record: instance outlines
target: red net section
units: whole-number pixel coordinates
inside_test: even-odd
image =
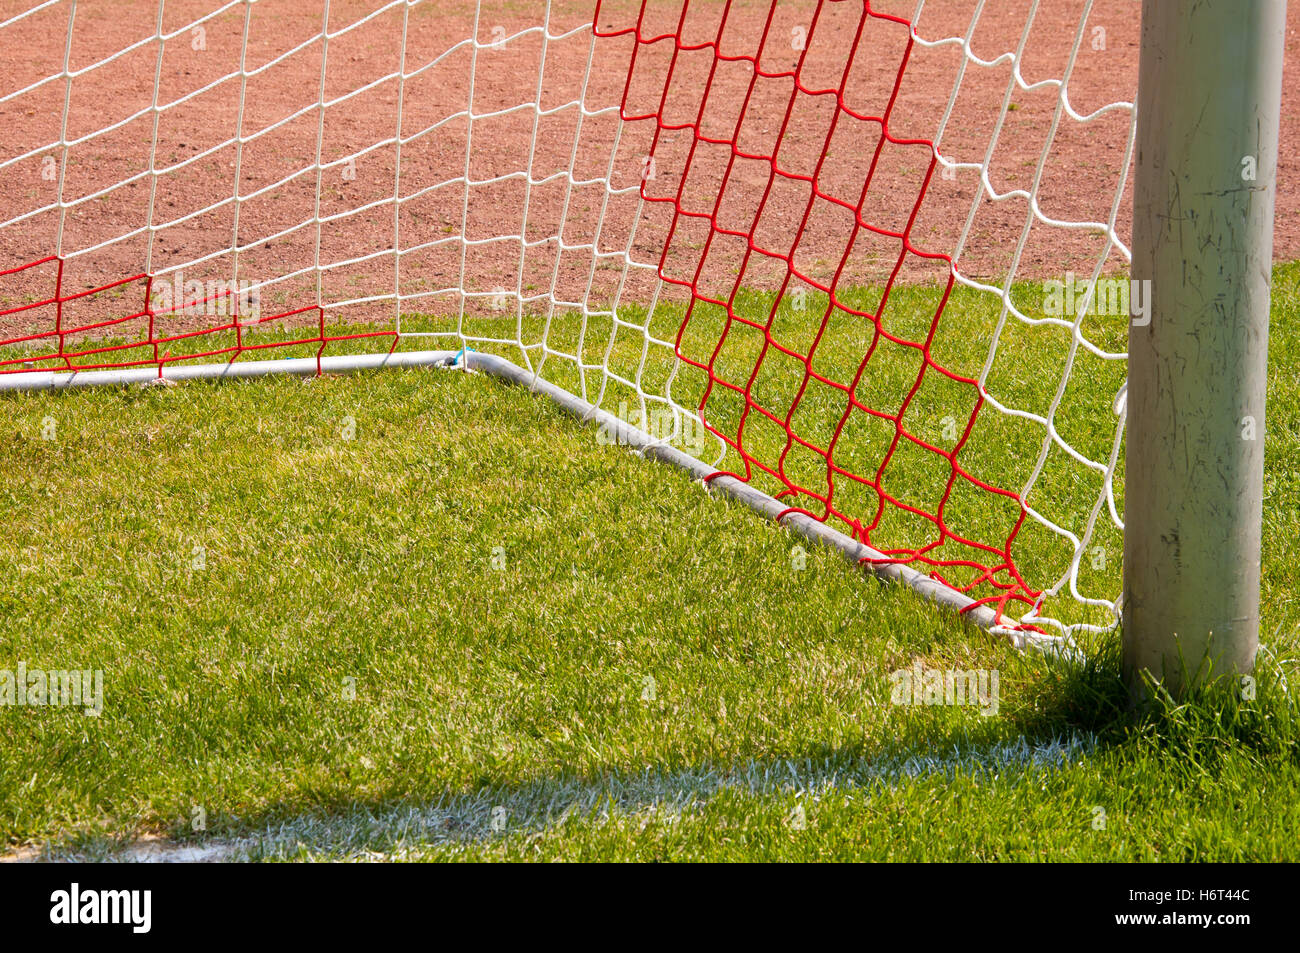
[[[30,331],[0,338],[0,348],[22,348],[18,356],[0,357],[0,375],[37,371],[78,371],[154,366],[161,377],[168,364],[198,361],[223,361],[305,345],[314,347],[318,360],[330,343],[368,339],[397,342],[395,330],[362,330],[352,333],[327,332],[324,308],[310,305],[269,315],[258,314],[256,295],[245,294],[235,281],[187,282],[139,274],[71,293],[64,293],[65,260],[52,256],[0,272],[0,282],[11,279],[27,288],[49,289],[32,302],[0,310],[0,320]],[[274,340],[248,341],[245,336],[259,325],[282,327],[290,332]]]
[[[924,250],[911,233],[939,165],[931,141],[892,135],[891,122],[914,44],[905,18],[877,12],[868,4],[821,1],[806,30],[776,25],[777,4],[770,5],[762,31],[734,29],[732,4],[703,31],[688,2],[673,12],[674,23],[644,2],[634,25],[610,25],[616,16],[598,8],[595,31],[601,39],[634,41],[621,107],[622,120],[649,133],[642,198],[669,211],[658,255],[658,277],[688,297],[676,338],[676,357],[705,376],[697,409],[706,427],[728,446],[742,464],[728,474],[750,482],[763,473],[779,482],[788,509],[824,521],[836,518],[859,540],[896,562],[914,564],[934,578],[1008,614],[1011,601],[1032,605],[1039,593],[1024,581],[1011,553],[1027,514],[1018,493],[990,484],[962,468],[962,455],[985,401],[976,380],[943,366],[933,349],[955,281],[950,256]],[[964,392],[965,417],[953,420],[954,439],[946,448],[926,439],[908,424],[919,395],[935,384]],[[965,535],[946,516],[955,496],[975,492],[1000,498],[1009,514],[1001,540]],[[908,473],[939,468],[943,490],[934,500],[911,500],[901,481],[890,480],[906,457]],[[782,306],[811,289],[823,307],[798,334],[781,328]],[[893,294],[905,275],[932,283],[935,292],[924,314],[893,305]],[[887,275],[870,309],[843,290],[862,279],[863,248]],[[776,221],[768,214],[774,193],[805,194],[798,220]],[[818,353],[831,336],[843,342],[846,327],[858,329],[861,345],[851,361]],[[780,392],[763,384],[770,366],[798,364],[798,386]],[[865,71],[888,79],[881,102],[870,105],[855,79]],[[780,291],[757,312],[743,289],[774,284]],[[853,31],[826,21],[828,8],[860,11]],[[891,394],[876,385],[882,377],[897,382],[899,368],[908,368],[901,387]],[[906,217],[897,217],[899,186],[911,189]],[[905,521],[915,542],[901,547],[894,530]],[[826,237],[837,234],[837,258],[825,258]],[[753,354],[749,361],[726,360],[728,352]],[[897,175],[904,154],[913,168]]]

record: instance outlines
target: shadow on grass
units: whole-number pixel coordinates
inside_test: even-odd
[[[1208,766],[1231,749],[1264,759],[1281,758],[1300,764],[1300,711],[1286,672],[1300,660],[1294,638],[1260,648],[1253,677],[1230,675],[1208,678],[1181,698],[1175,698],[1149,674],[1144,677],[1144,702],[1133,702],[1122,674],[1120,639],[1118,632],[1077,664],[1054,660],[1048,664],[1042,687],[1045,703],[1041,711],[1024,718],[1021,727],[1028,734],[1069,727],[1095,736],[1099,746],[1134,746],[1138,750],[1189,759]]]

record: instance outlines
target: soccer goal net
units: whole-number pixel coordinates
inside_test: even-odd
[[[907,569],[1006,631],[1069,632],[1113,626],[1120,586],[1125,344],[1131,309],[1128,182],[1135,126],[1137,15],[1131,3],[811,0],[569,4],[208,0],[124,3],[53,0],[0,7],[4,144],[0,168],[0,385],[39,387],[179,374],[182,369],[288,358],[327,371],[360,356],[449,354],[458,368],[491,354],[780,501],[782,513],[829,525],[863,546],[865,562]]]

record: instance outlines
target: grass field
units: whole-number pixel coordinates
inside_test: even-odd
[[[1296,859],[1300,797],[1300,711],[1290,685],[1300,644],[1300,572],[1291,561],[1300,515],[1300,265],[1275,272],[1264,533],[1265,650],[1253,701],[1226,686],[1137,716],[1126,713],[1112,637],[1097,641],[1084,665],[1025,655],[812,547],[802,570],[791,561],[795,537],[703,491],[681,473],[598,443],[596,433],[518,387],[442,370],[0,398],[0,667],[103,669],[103,714],[27,706],[0,710],[0,818],[8,845],[101,855],[150,834],[263,859],[322,857],[649,859]],[[999,711],[986,717],[976,706],[893,706],[890,673],[920,662],[925,668],[998,671]],[[960,296],[951,307],[951,364],[982,360],[989,314]],[[1055,510],[1075,514],[1096,492],[1064,477],[1044,484]],[[1115,383],[1099,365],[1070,393],[1081,409],[1111,400]],[[1029,402],[1056,385],[1027,368],[1000,385]],[[993,465],[1003,433],[971,444],[972,466]],[[634,361],[632,345],[616,342],[613,361]],[[1050,565],[1050,541],[1025,540]],[[829,356],[854,348],[848,328]],[[1092,449],[1109,434],[1079,432]],[[744,366],[746,342],[725,360]]]

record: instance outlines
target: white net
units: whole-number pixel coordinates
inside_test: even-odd
[[[1135,135],[1136,13],[1124,2],[893,3],[829,2],[537,4],[374,2],[51,2],[0,9],[0,53],[10,65],[0,97],[8,151],[0,161],[0,373],[382,351],[469,348],[494,351],[868,543],[1003,612],[1007,626],[1094,630],[1114,624],[1122,528],[1115,476],[1122,463],[1124,347],[1130,305],[1125,189]]]

